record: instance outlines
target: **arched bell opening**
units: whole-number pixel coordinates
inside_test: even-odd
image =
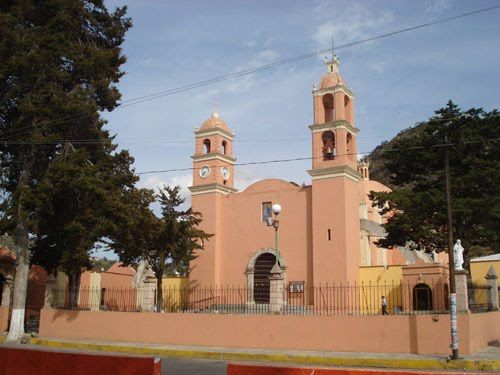
[[[350,98],[346,95],[344,97],[344,109],[345,119],[350,123],[352,123],[352,103]]]
[[[330,122],[335,120],[335,119],[334,98],[332,94],[327,94],[322,97],[325,116],[325,123]]]
[[[335,134],[331,131],[329,130],[322,133],[322,139],[323,145],[322,149],[323,155],[323,160],[331,160],[335,158],[336,153],[336,149]]]
[[[354,160],[355,155],[354,154],[354,145],[353,138],[351,134],[352,133],[348,133],[346,139],[346,151],[347,155],[350,160]]]
[[[206,154],[210,153],[211,147],[211,143],[209,139],[205,139],[203,142],[204,148],[204,153]]]

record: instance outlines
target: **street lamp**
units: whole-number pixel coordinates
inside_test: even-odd
[[[276,263],[279,268],[279,233],[278,228],[279,230],[279,224],[278,215],[281,213],[282,209],[281,205],[277,204],[272,205],[272,212],[275,214],[275,218],[269,217],[267,218],[267,222],[268,226],[273,226],[275,230],[275,251]]]

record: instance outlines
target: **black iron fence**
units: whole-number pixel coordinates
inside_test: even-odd
[[[468,299],[469,309],[473,312],[478,312],[491,311],[493,308],[492,301],[489,300],[489,295],[491,286],[486,285],[474,284],[469,282],[467,286],[468,290]]]
[[[163,302],[159,309],[166,312],[181,313],[235,314],[266,314],[274,312],[277,303],[282,303],[279,309],[281,314],[312,315],[357,315],[446,313],[448,309],[448,285],[443,283],[420,283],[416,284],[388,283],[337,283],[318,285],[309,285],[303,282],[292,282],[287,284],[281,295],[270,291],[268,297],[263,300],[261,291],[254,288],[228,287],[163,288]],[[65,289],[53,291],[53,303],[55,308],[71,308],[89,310],[120,311],[156,311],[159,296],[156,290],[124,288],[81,288],[76,299],[76,306],[70,306],[69,292]]]

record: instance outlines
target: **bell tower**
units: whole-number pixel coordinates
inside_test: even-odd
[[[193,156],[193,185],[189,188],[191,192],[193,210],[202,214],[202,221],[199,228],[214,236],[204,243],[204,249],[198,252],[198,257],[190,263],[190,280],[204,286],[220,284],[221,246],[223,232],[221,222],[221,208],[223,204],[223,198],[229,194],[237,191],[234,187],[234,165],[236,161],[233,155],[233,145],[234,133],[230,131],[227,125],[220,117],[215,107],[210,118],[195,130],[195,152]],[[197,264],[204,264],[198,268]]]
[[[321,79],[320,88],[313,87],[314,123],[309,126],[312,134],[312,169],[308,171],[312,179],[313,248],[313,280],[315,284],[334,281],[358,281],[360,257],[359,184],[361,176],[357,170],[356,137],[358,130],[355,125],[354,112],[354,93],[347,88],[339,71],[340,62],[337,56],[333,55],[331,60],[326,60],[327,72]]]
[[[193,161],[193,187],[190,189],[193,195],[215,189],[221,193],[229,193],[233,191],[234,181],[234,165],[236,160],[233,155],[233,144],[234,134],[228,128],[227,124],[220,118],[216,108],[215,107],[210,118],[203,123],[201,127],[195,130],[195,152],[192,157]]]

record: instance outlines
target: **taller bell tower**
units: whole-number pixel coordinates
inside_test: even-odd
[[[200,128],[195,130],[195,152],[193,156],[193,185],[189,188],[191,192],[193,210],[202,214],[201,229],[210,234],[215,234],[204,245],[204,249],[197,253],[198,257],[190,263],[190,280],[198,285],[220,285],[221,247],[223,232],[221,222],[223,198],[229,194],[237,191],[234,187],[234,165],[236,160],[233,154],[233,145],[234,133],[230,131],[227,125],[219,116],[215,108],[210,118],[203,123]],[[198,268],[198,264],[203,265]]]
[[[359,186],[361,176],[357,170],[356,139],[357,130],[354,117],[354,93],[347,88],[339,71],[339,60],[334,54],[331,60],[326,61],[327,72],[321,79],[320,87],[313,90],[314,123],[309,126],[312,134],[312,169],[308,171],[312,179],[313,251],[313,280],[315,284],[334,281],[358,281],[360,260]]]

